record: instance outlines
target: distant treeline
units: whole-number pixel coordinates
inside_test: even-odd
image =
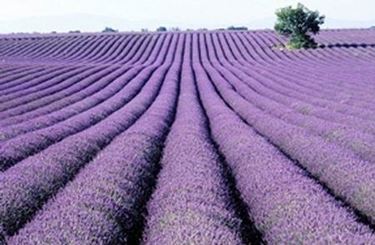
[[[184,31],[207,31],[211,29],[205,28],[194,29],[190,28],[184,29],[184,30],[178,27],[170,27],[168,28],[164,26],[161,26],[155,29],[156,32],[165,32],[169,31],[173,32]],[[236,31],[244,31],[248,30],[248,28],[244,26],[230,26],[226,28],[221,28],[213,29],[211,30],[225,31],[223,30]],[[100,32],[105,33],[116,33],[120,31],[111,27],[106,27]],[[139,31],[144,32],[150,32],[153,31],[146,28],[143,28]],[[72,30],[67,33],[80,33],[80,30]],[[55,31],[50,32],[53,34],[54,34],[58,33]]]

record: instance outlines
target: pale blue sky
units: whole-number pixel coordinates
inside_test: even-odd
[[[101,31],[106,25],[122,30],[138,30],[142,27],[153,29],[161,25],[169,27],[176,26],[183,28],[195,28],[204,27],[211,28],[226,27],[230,25],[245,25],[251,28],[271,28],[274,20],[274,13],[276,9],[291,4],[295,5],[298,1],[288,0],[103,0],[0,0],[0,32],[6,32],[35,31],[46,32],[54,30],[59,31],[65,31],[73,29],[79,29],[85,31]],[[311,9],[318,10],[327,16],[327,22],[326,27],[365,27],[369,25],[375,25],[375,0],[301,0],[301,2]]]

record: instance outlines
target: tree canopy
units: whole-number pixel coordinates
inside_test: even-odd
[[[119,31],[110,27],[105,27],[105,29],[101,32],[117,32]]]
[[[300,3],[299,2],[296,8],[290,6],[280,9],[276,11],[277,21],[275,25],[275,30],[280,34],[289,38],[288,47],[293,49],[308,48],[313,48],[317,46],[317,44],[311,35],[315,35],[320,31],[320,27],[324,22],[325,16],[320,16],[319,12],[310,10]]]
[[[161,27],[158,27],[156,31],[160,32],[164,32],[167,31],[167,28],[163,26],[159,26]]]

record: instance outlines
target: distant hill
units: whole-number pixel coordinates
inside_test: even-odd
[[[326,18],[323,28],[364,28],[375,27],[375,19],[373,20],[363,21],[343,20],[328,18]],[[276,18],[272,17],[268,17],[270,18],[259,19],[245,24],[245,26],[249,27],[249,29],[273,28]]]
[[[326,22],[324,25],[324,27],[333,28],[368,28],[372,26],[375,26],[375,20],[361,21],[343,20],[341,20],[326,18]]]
[[[54,31],[61,32],[67,32],[73,30],[79,30],[85,32],[95,32],[103,30],[106,27],[110,27],[122,31],[139,30],[142,28],[149,28],[153,30],[164,23],[156,20],[140,21],[133,21],[120,18],[87,14],[71,14],[73,15],[55,16],[50,16],[30,17],[12,20],[0,20],[0,33],[27,32],[50,32]],[[178,23],[171,22],[166,26],[178,26]],[[150,23],[154,23],[151,26]]]

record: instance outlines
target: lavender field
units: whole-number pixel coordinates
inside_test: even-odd
[[[317,38],[320,48],[300,51],[287,51],[279,48],[285,41],[272,31],[155,32],[151,33],[8,35],[0,35],[0,244],[375,244],[375,30],[367,29],[324,30]]]

